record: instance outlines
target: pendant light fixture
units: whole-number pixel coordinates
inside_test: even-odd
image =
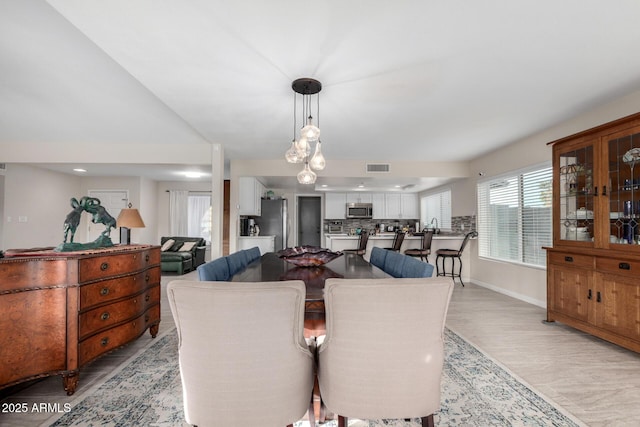
[[[292,88],[294,92],[294,131],[293,140],[290,147],[285,154],[285,159],[290,163],[304,163],[304,168],[297,176],[299,184],[311,184],[315,183],[317,175],[310,169],[321,170],[325,168],[326,162],[321,149],[319,122],[319,93],[322,89],[322,85],[319,81],[309,78],[301,78],[296,80],[292,84]],[[302,95],[302,117],[306,119],[305,125],[300,131],[300,136],[296,140],[297,99],[298,95]],[[316,115],[318,119],[314,125],[311,104],[311,97],[316,94]],[[315,148],[312,158],[309,158],[314,142]]]

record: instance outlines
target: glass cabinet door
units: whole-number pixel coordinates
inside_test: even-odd
[[[640,244],[640,133],[623,136],[609,140],[607,145],[608,153],[609,206],[609,244]]]
[[[595,234],[594,225],[594,145],[587,145],[580,148],[560,153],[558,166],[559,170],[559,235],[557,236],[560,240],[593,243]]]

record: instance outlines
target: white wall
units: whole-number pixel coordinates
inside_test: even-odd
[[[5,180],[3,230],[2,249],[56,246],[64,241],[63,227],[66,216],[72,209],[69,199],[80,196],[81,187],[80,178],[70,175],[53,172],[25,165],[7,164]],[[76,240],[80,241],[80,228],[79,226]],[[20,217],[26,218],[26,222],[20,222]]]
[[[146,228],[132,229],[131,241],[136,243],[159,244],[161,236],[169,235],[169,196],[166,189],[184,189],[194,191],[211,191],[211,182],[158,182],[147,178],[135,177],[78,177],[74,175],[55,172],[41,168],[18,164],[8,164],[6,173],[0,176],[0,215],[2,215],[2,225],[0,236],[0,250],[20,248],[55,246],[63,242],[63,227],[66,216],[72,209],[69,202],[72,197],[79,198],[87,194],[89,190],[125,190],[129,192],[129,199],[133,207],[138,208]],[[76,242],[86,243],[87,227],[90,216],[85,214],[81,218],[75,237]],[[111,239],[118,243],[118,229],[112,231]],[[26,217],[28,222],[19,222],[19,217]],[[5,180],[3,192],[1,179]],[[223,201],[213,200],[214,205]]]
[[[476,215],[476,187],[480,172],[484,173],[482,179],[551,160],[551,147],[546,144],[555,140],[640,111],[640,92],[636,92],[539,133],[515,142],[506,147],[470,161],[470,178],[456,183],[452,190],[452,212],[453,216]],[[470,245],[472,280],[476,283],[546,308],[546,270],[479,258],[477,254],[477,245]]]
[[[160,240],[157,235],[158,211],[157,181],[147,178],[140,178],[140,197],[138,206],[140,214],[145,224],[145,228],[137,229],[132,229],[131,241],[137,243],[160,244]]]

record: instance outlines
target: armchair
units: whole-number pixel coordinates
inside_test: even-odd
[[[441,380],[444,357],[443,329],[453,286],[452,280],[440,278],[415,279],[327,279],[325,284],[326,336],[318,348],[318,377],[320,393],[328,411],[338,414],[338,427],[346,427],[347,417],[363,419],[388,419],[421,418],[424,426],[433,426],[433,414],[440,408]]]
[[[314,357],[303,336],[303,329],[306,287],[302,281],[256,282],[250,283],[204,282],[175,280],[168,284],[167,294],[179,338],[179,361],[183,392],[185,418],[188,424],[203,426],[291,426],[310,409],[310,419],[314,419],[311,402],[314,379]]]

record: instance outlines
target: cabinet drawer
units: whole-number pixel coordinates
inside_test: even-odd
[[[80,310],[83,311],[95,305],[106,303],[122,298],[139,293],[150,286],[160,283],[160,268],[152,268],[137,274],[115,279],[110,279],[80,287]]]
[[[146,266],[151,266],[160,264],[161,260],[161,256],[160,247],[157,247],[146,250],[142,252],[142,259]]]
[[[118,275],[123,275],[132,272],[140,271],[150,265],[153,265],[152,261],[155,259],[155,251],[151,250],[144,250],[103,257],[84,258],[79,261],[79,282],[84,283],[95,280],[112,277]]]
[[[567,266],[571,266],[583,268],[594,268],[594,257],[587,255],[578,255],[569,253],[553,252],[549,254],[549,262],[553,264]]]
[[[158,303],[160,299],[160,287],[156,286],[143,293],[137,295],[129,299],[93,309],[80,315],[79,322],[79,335],[81,340],[91,335],[96,332],[130,319],[135,318],[146,311],[150,306]]]
[[[611,273],[615,274],[633,276],[638,277],[640,274],[640,262],[634,261],[630,261],[613,258],[598,258],[596,261],[596,269],[601,272]]]
[[[107,352],[125,344],[139,336],[151,325],[158,322],[160,317],[160,306],[156,305],[151,307],[142,315],[131,321],[119,326],[95,335],[79,343],[78,351],[79,363],[82,365]]]

